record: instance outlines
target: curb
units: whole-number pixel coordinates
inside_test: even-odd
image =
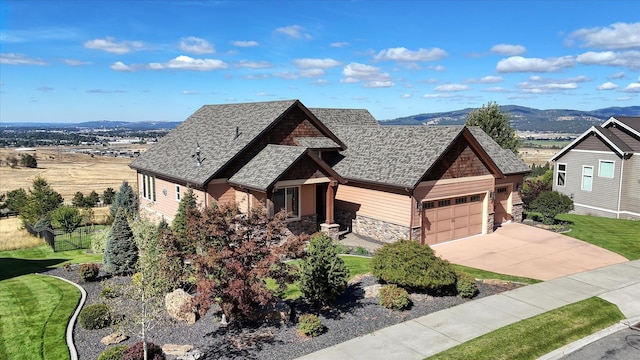
[[[81,297],[77,307],[70,319],[66,331],[66,342],[69,349],[70,355],[70,360],[78,360],[78,355],[73,340],[73,329],[77,318],[80,311],[86,300],[87,295],[85,290],[79,285],[66,279],[57,276],[41,274],[37,274],[40,275],[47,276],[59,279],[68,283],[74,286],[79,289],[81,293]]]
[[[601,330],[593,334],[566,345],[549,353],[538,358],[537,360],[557,360],[567,355],[576,351],[585,346],[623,329],[627,328],[640,321],[640,316],[625,319],[607,328]]]

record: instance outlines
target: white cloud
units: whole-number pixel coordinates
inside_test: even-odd
[[[620,72],[616,73],[610,76],[611,79],[621,79],[625,77],[625,73],[623,72]]]
[[[153,70],[174,69],[182,70],[205,71],[209,71],[228,68],[228,65],[222,61],[217,59],[195,59],[185,55],[181,55],[165,63],[150,63],[149,68]]]
[[[306,58],[302,58],[300,59],[296,59],[292,60],[292,64],[296,67],[302,69],[319,68],[326,69],[342,65],[340,62],[333,59],[328,58],[324,59]]]
[[[116,42],[113,37],[107,37],[104,39],[96,39],[85,42],[84,45],[85,48],[90,49],[101,50],[107,52],[121,55],[129,53],[133,51],[140,50],[144,48],[144,43],[139,41],[126,41]]]
[[[435,87],[434,90],[440,92],[453,92],[464,91],[469,89],[469,86],[462,84],[446,84]]]
[[[503,93],[507,93],[512,92],[512,91],[502,87],[491,87],[483,89],[483,91],[488,92]]]
[[[321,69],[317,68],[319,69],[305,69],[300,71],[300,75],[301,77],[310,78],[323,76],[325,74],[325,70]]]
[[[576,59],[579,63],[590,65],[599,65],[618,66],[627,67],[634,70],[640,69],[640,51],[628,51],[620,52],[607,51],[603,52],[588,52],[578,55]]]
[[[114,63],[109,67],[113,70],[123,72],[132,72],[136,70],[134,66],[130,66],[125,64],[122,62],[119,61]]]
[[[243,76],[241,77],[248,80],[258,80],[265,79],[271,77],[267,74],[252,74]],[[274,74],[274,76],[277,76],[279,74]]]
[[[571,56],[567,56],[556,58],[549,58],[545,59],[537,58],[526,58],[519,56],[514,56],[500,60],[495,69],[500,73],[527,72],[557,72],[567,67],[571,67],[574,65],[574,61]]]
[[[533,82],[544,83],[556,83],[561,84],[574,83],[578,83],[592,81],[588,77],[580,75],[581,76],[573,77],[574,78],[556,79],[546,78],[539,76],[535,75],[529,77],[529,80]]]
[[[522,82],[517,84],[517,85],[522,93],[539,94],[557,93],[566,90],[571,90],[579,88],[575,82],[568,82],[560,80],[555,82],[545,81],[534,81],[533,83],[527,82]]]
[[[410,98],[413,96],[410,94],[406,94],[406,93],[402,95],[401,94],[401,98],[408,99],[406,98]]]
[[[270,96],[265,92],[261,92],[263,91],[256,93],[256,96],[260,96],[261,97],[266,96]]]
[[[316,79],[313,83],[313,84],[321,86],[326,85],[329,83],[326,79]]]
[[[351,44],[347,42],[334,42],[330,44],[330,47],[340,48],[349,46]]]
[[[279,73],[274,73],[273,76],[285,79],[293,80],[299,78],[299,74],[292,72],[277,72]]]
[[[312,38],[309,34],[304,32],[304,27],[303,27],[299,25],[290,25],[292,26],[287,26],[278,28],[274,31],[277,33],[283,34],[287,36],[292,38],[299,39],[303,38],[308,40]]]
[[[375,88],[380,87],[389,87],[394,86],[391,77],[388,73],[382,73],[380,68],[364,64],[352,62],[343,68],[343,75],[346,77],[340,81],[346,83],[354,83],[362,81],[365,87]]]
[[[446,94],[425,94],[421,97],[426,98],[451,98],[455,96],[453,94],[449,94],[445,93]]]
[[[54,89],[54,88],[47,86],[43,86],[38,88],[35,90],[41,91],[47,93],[45,92],[53,91]]]
[[[254,47],[259,45],[260,44],[256,41],[251,40],[247,41],[243,41],[237,40],[239,41],[234,41],[232,44],[237,47]]]
[[[0,56],[0,64],[15,65],[40,65],[38,66],[50,65],[45,61],[38,58],[28,58],[24,54],[10,53],[2,53]]]
[[[577,30],[571,33],[568,38],[570,44],[576,39],[582,47],[590,47],[609,50],[624,49],[640,49],[640,22],[632,23],[627,23],[620,22],[612,24],[608,27],[604,27],[585,28]]]
[[[599,85],[596,88],[596,89],[601,90],[613,90],[618,88],[618,85],[615,84],[611,82],[606,82],[606,83]]]
[[[115,90],[97,89],[90,89],[85,91],[88,93],[99,94],[104,94],[121,93],[125,93],[125,91],[121,90]]]
[[[183,93],[181,94],[186,95],[197,95],[201,93],[199,91],[195,91],[185,90],[181,92]]]
[[[198,37],[191,36],[191,37],[182,38],[179,45],[179,49],[185,52],[198,55],[203,54],[215,53],[215,47],[206,40]]]
[[[640,93],[640,83],[630,83],[623,91],[625,92],[636,93]]]
[[[78,66],[89,65],[93,63],[89,61],[84,61],[73,59],[64,59],[60,60],[65,64],[71,66]]]
[[[473,78],[472,78],[464,80],[463,83],[477,83],[486,84],[499,83],[503,81],[503,78],[500,76],[485,76],[479,79]]]
[[[243,60],[239,62],[234,66],[241,67],[255,69],[260,69],[271,68],[275,65],[266,61],[258,61],[260,62],[249,61]]]
[[[615,84],[611,82],[607,82],[597,86],[597,90],[612,90],[617,88],[619,87]]]
[[[377,55],[374,56],[374,60],[379,61],[387,61],[410,62],[414,62],[437,61],[447,56],[447,52],[439,48],[425,49],[421,48],[416,51],[412,51],[402,47],[398,47],[396,48],[391,48],[380,51]]]
[[[441,65],[437,65],[435,66],[429,66],[428,68],[429,70],[433,70],[438,72],[442,72],[446,70],[447,69],[443,66]]]
[[[526,52],[526,48],[521,45],[502,44],[493,45],[490,52],[496,54],[511,56],[521,55]]]

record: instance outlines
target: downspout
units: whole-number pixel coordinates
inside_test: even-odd
[[[617,211],[616,218],[619,219],[620,217],[621,200],[622,194],[622,184],[623,180],[624,168],[625,154],[623,154],[621,162],[621,168],[619,186],[617,209]]]
[[[245,192],[247,195],[247,216],[249,216],[251,206],[250,205],[250,199],[251,201],[250,194],[250,190],[247,188]]]

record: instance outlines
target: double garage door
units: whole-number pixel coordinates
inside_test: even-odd
[[[483,214],[484,194],[473,195],[423,202],[422,237],[422,243],[427,244],[434,244],[448,241],[482,233],[484,224],[483,219]]]

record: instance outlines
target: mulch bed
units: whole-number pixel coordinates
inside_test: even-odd
[[[204,354],[200,359],[293,359],[375,331],[398,323],[419,317],[473,300],[450,296],[412,295],[413,303],[409,310],[401,311],[393,311],[380,306],[377,298],[364,299],[363,287],[377,283],[377,279],[372,276],[361,276],[359,281],[350,284],[344,295],[340,297],[334,307],[320,311],[319,316],[325,328],[324,334],[314,338],[307,338],[298,333],[295,317],[311,311],[303,301],[288,301],[293,310],[293,320],[287,324],[254,326],[220,326],[219,319],[210,314],[205,315],[192,325],[176,322],[168,319],[158,324],[149,331],[148,340],[161,346],[168,343],[192,345]],[[108,347],[99,342],[103,337],[114,332],[113,328],[94,330],[85,330],[76,323],[74,330],[74,340],[80,359],[97,359],[98,355]],[[77,266],[72,266],[68,269],[58,268],[45,273],[62,277],[79,284],[87,291],[87,301],[85,305],[103,302],[100,296],[101,282],[81,282],[77,272]],[[479,293],[474,299],[496,294],[522,286],[522,284],[494,281],[492,282],[478,282]],[[131,344],[140,340],[135,335],[129,334],[130,338],[121,344]]]

